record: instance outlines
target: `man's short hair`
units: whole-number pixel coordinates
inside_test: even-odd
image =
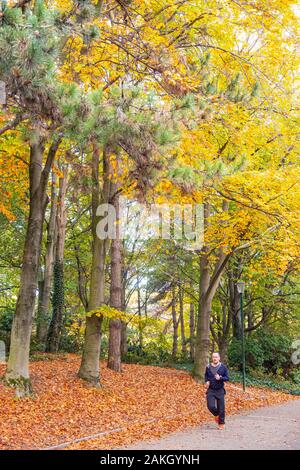
[[[216,351],[211,354],[213,355],[214,354],[218,354],[219,358],[220,357],[220,353]]]

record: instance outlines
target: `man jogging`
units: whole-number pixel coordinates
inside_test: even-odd
[[[212,355],[212,362],[206,367],[205,374],[205,384],[207,389],[206,393],[207,397],[207,406],[209,410],[215,417],[215,422],[219,425],[219,429],[224,429],[225,425],[225,396],[226,392],[224,386],[224,382],[229,380],[228,371],[227,367],[220,362],[220,357],[219,353],[215,352]]]

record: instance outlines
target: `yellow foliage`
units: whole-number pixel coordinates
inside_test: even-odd
[[[113,319],[118,319],[126,323],[130,323],[133,326],[141,328],[145,328],[147,326],[162,326],[164,322],[162,320],[151,317],[140,317],[136,315],[132,315],[123,311],[114,308],[104,304],[96,309],[87,312],[86,316],[90,317],[94,315],[108,319],[108,320]]]

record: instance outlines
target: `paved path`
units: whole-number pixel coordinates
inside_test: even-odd
[[[300,400],[294,400],[281,405],[263,408],[233,416],[228,416],[226,422],[226,428],[224,431],[218,430],[213,422],[183,431],[172,433],[160,439],[142,441],[131,446],[123,447],[123,449],[158,450],[166,450],[170,449],[175,450],[208,450],[213,449],[248,450],[285,450],[293,450],[300,449]]]

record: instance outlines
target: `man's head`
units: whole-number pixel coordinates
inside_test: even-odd
[[[217,365],[220,361],[220,354],[217,352],[213,352],[212,355],[212,363]]]

